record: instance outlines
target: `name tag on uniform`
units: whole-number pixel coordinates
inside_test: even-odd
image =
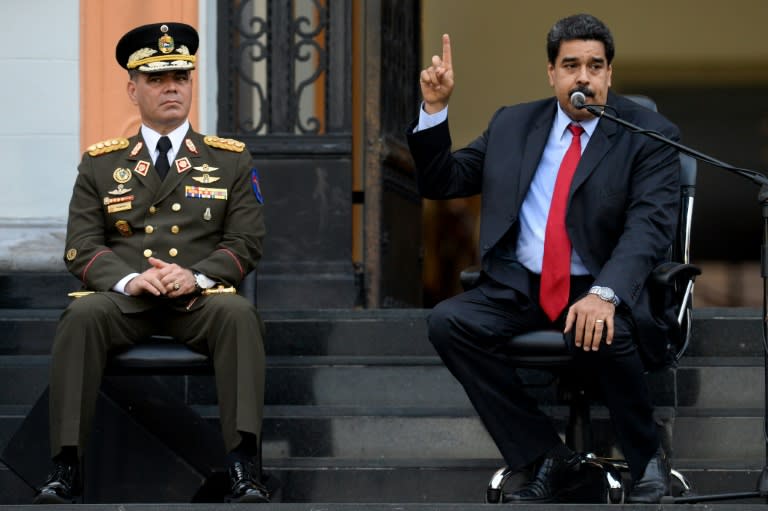
[[[107,213],[114,213],[128,210],[132,209],[132,202],[120,202],[122,203],[111,204],[107,206]]]
[[[185,186],[185,196],[188,198],[215,199],[222,200],[227,200],[228,196],[226,188],[213,188],[193,186]]]

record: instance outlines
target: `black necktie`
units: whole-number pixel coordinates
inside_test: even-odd
[[[157,148],[159,151],[159,155],[156,160],[155,167],[161,180],[164,180],[170,167],[167,154],[172,145],[170,139],[166,136],[162,136],[157,143]]]

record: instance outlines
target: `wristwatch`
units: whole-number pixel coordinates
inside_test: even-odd
[[[613,290],[612,288],[601,286],[594,286],[589,289],[589,294],[593,294],[597,295],[601,299],[611,303],[615,306],[619,305],[620,301]]]

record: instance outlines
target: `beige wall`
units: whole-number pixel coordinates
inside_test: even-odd
[[[427,64],[432,54],[440,52],[440,35],[446,32],[451,35],[457,86],[451,103],[452,132],[455,144],[464,144],[481,132],[495,109],[502,105],[547,96],[550,92],[546,76],[545,35],[556,19],[580,12],[588,12],[602,19],[612,30],[616,45],[614,65],[614,88],[619,91],[641,85],[674,81],[679,84],[753,82],[757,80],[768,83],[768,51],[765,22],[768,17],[768,0],[732,0],[728,2],[716,2],[712,0],[585,0],[578,3],[562,0],[542,0],[535,2],[508,0],[423,0],[423,62]]]
[[[130,137],[137,133],[141,122],[137,108],[130,102],[126,90],[128,79],[127,72],[121,68],[115,59],[115,47],[118,40],[129,30],[140,25],[165,21],[176,21],[198,26],[198,0],[166,0],[162,2],[151,0],[80,0],[81,40],[80,53],[81,107],[81,150],[98,141],[119,136]],[[197,96],[194,97],[190,120],[193,126],[197,126]],[[197,70],[192,77],[196,80]]]

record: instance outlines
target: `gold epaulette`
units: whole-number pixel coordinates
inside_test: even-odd
[[[234,139],[224,138],[209,135],[204,137],[204,143],[212,147],[226,150],[236,152],[242,152],[245,148],[245,144],[242,142]]]
[[[97,156],[125,148],[129,145],[129,140],[125,138],[121,137],[119,138],[109,139],[92,145],[87,148],[88,155]]]

